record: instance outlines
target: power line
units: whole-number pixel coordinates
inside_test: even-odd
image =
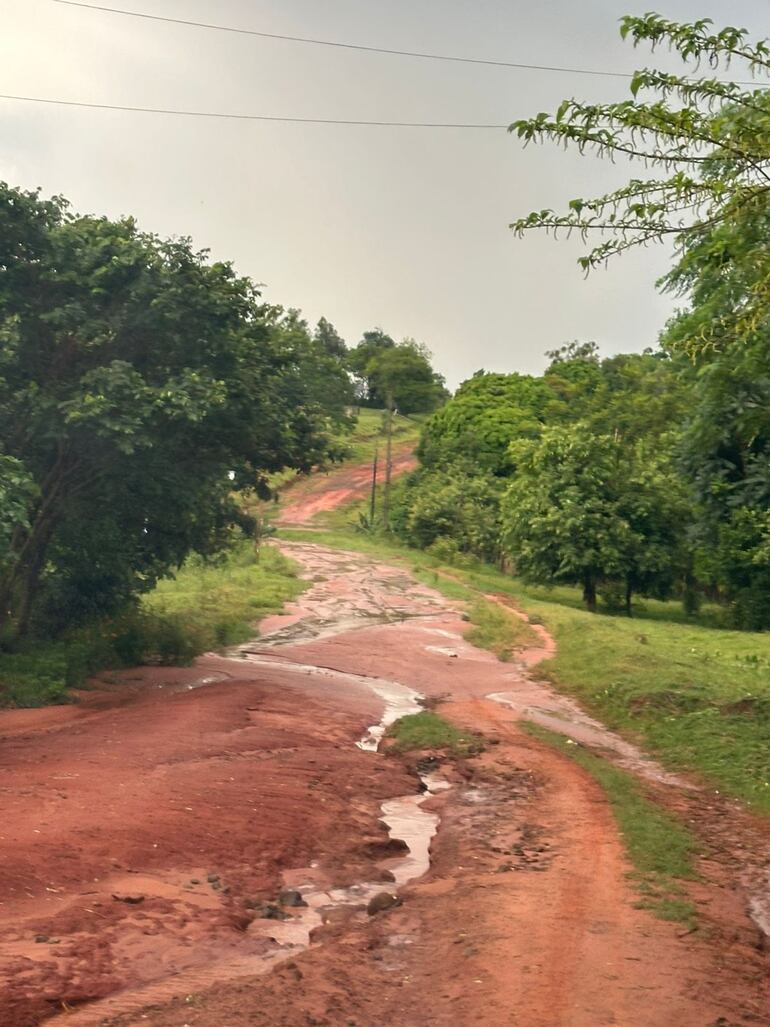
[[[0,94],[0,99],[78,108],[203,118],[286,123],[407,128],[493,130],[507,130],[510,124],[423,122],[297,117],[186,110],[76,101],[53,98],[25,96],[10,94]]]
[[[405,50],[394,49],[337,41],[275,33],[138,12],[82,2],[78,0],[53,0],[54,3],[129,17],[248,36],[374,53],[428,60],[549,72],[631,79],[632,74],[602,70],[542,65]]]

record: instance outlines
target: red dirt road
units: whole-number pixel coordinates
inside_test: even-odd
[[[370,493],[372,477],[372,464],[368,463],[342,466],[328,473],[318,473],[298,479],[282,492],[283,505],[276,519],[276,523],[287,526],[304,527],[310,525],[316,516],[367,498]],[[417,460],[412,451],[412,444],[395,443],[393,448],[392,465],[392,477],[395,478],[417,467]],[[381,488],[383,471],[379,470],[379,484]]]
[[[189,670],[131,672],[64,710],[0,713],[0,955],[2,1027],[50,1023],[211,1027],[302,1027],[312,1025],[375,1027],[600,1027],[722,1027],[770,1023],[767,966],[738,883],[704,868],[705,880],[693,890],[706,929],[693,936],[638,909],[619,837],[603,794],[579,767],[524,735],[516,726],[517,712],[485,697],[503,692],[521,705],[557,703],[526,671],[527,659],[504,664],[465,643],[458,609],[396,568],[315,546],[290,547],[314,583],[291,614],[262,626],[272,634],[228,659],[208,657]],[[383,712],[366,678],[398,682],[442,702],[442,714],[492,740],[482,757],[440,768],[453,787],[425,804],[442,815],[428,874],[402,890],[403,905],[371,918],[356,905],[330,906],[310,948],[277,945],[246,904],[274,901],[282,885],[313,881],[325,887],[387,877],[388,852],[378,820],[383,799],[416,791],[417,776],[397,758],[358,750],[354,743]]]

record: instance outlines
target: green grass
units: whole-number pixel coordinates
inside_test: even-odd
[[[622,836],[627,854],[633,869],[629,876],[641,896],[638,906],[652,910],[661,919],[684,923],[691,927],[696,926],[696,911],[681,882],[697,879],[694,862],[698,852],[698,844],[694,836],[676,819],[647,797],[637,779],[562,736],[526,722],[521,725],[533,736],[567,755],[587,771],[600,784],[606,795]]]
[[[388,730],[388,737],[393,741],[389,751],[406,752],[418,750],[438,750],[445,751],[456,757],[466,757],[478,754],[483,748],[482,740],[478,736],[466,731],[461,731],[432,711],[424,711],[398,719]]]
[[[427,553],[411,550],[377,536],[337,530],[330,532],[286,532],[287,537],[300,537],[336,548],[356,550],[405,565],[421,580],[451,598],[472,603],[481,593],[509,595],[537,622],[544,624],[557,640],[557,657],[539,665],[537,673],[560,691],[577,697],[584,707],[611,728],[638,742],[671,769],[696,773],[715,788],[744,800],[770,815],[770,633],[741,632],[717,627],[713,609],[696,618],[685,616],[679,604],[647,601],[639,605],[634,616],[591,614],[584,610],[578,590],[566,587],[548,588],[524,584],[486,565],[443,567]]]
[[[296,567],[272,546],[262,546],[258,560],[252,543],[244,542],[229,553],[226,558],[213,564],[194,557],[172,578],[162,580],[143,602],[144,610],[181,619],[195,635],[200,652],[246,641],[255,635],[255,623],[268,614],[280,612],[285,602],[297,597],[307,585],[297,577]]]
[[[59,641],[32,641],[18,652],[0,653],[0,706],[33,707],[69,701],[67,688],[79,686],[98,671],[147,663],[184,665],[203,652],[244,641],[255,635],[255,623],[265,615],[281,611],[284,602],[297,596],[307,586],[297,578],[295,566],[272,547],[263,547],[258,561],[252,544],[244,541],[214,565],[192,558],[174,578],[163,580],[143,601],[139,609],[80,628]]]
[[[467,641],[476,646],[491,651],[502,661],[507,662],[511,658],[516,647],[522,648],[535,643],[536,637],[526,623],[494,602],[480,598],[473,603],[469,613],[472,628],[466,634]]]
[[[380,450],[380,455],[384,460],[384,411],[361,408],[356,423],[348,440],[350,451],[349,462],[361,463],[373,459],[376,448]],[[407,443],[417,445],[426,415],[394,415],[392,437],[394,446],[402,446]]]

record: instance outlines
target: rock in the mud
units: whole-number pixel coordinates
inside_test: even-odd
[[[408,852],[409,848],[406,842],[401,839],[396,838],[384,839],[374,839],[370,838],[365,840],[365,848],[374,858],[396,855],[402,855]]]
[[[289,889],[279,893],[279,900],[280,904],[291,908],[296,907],[306,907],[307,903],[303,898],[301,893],[294,889]]]
[[[117,901],[133,905],[143,903],[146,897],[142,894],[125,894],[113,893],[112,898]]]
[[[269,903],[262,906],[256,910],[258,917],[262,919],[279,920],[289,919],[289,915],[285,913],[276,905]]]
[[[401,900],[398,896],[388,892],[383,891],[375,895],[369,902],[367,906],[367,912],[369,916],[372,916],[401,904]]]
[[[376,874],[370,875],[372,880],[383,882],[394,883],[396,879],[392,871],[386,868],[377,869]]]
[[[50,939],[49,940],[49,936],[42,934],[37,934],[34,939],[35,943],[48,943]]]
[[[209,873],[206,878],[209,883],[213,885],[214,884],[220,882],[220,875],[213,873]]]

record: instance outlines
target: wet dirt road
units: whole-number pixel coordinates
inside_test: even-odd
[[[507,665],[465,643],[460,611],[399,569],[311,544],[286,545],[313,584],[288,615],[263,622],[264,637],[224,658],[208,656],[186,671],[148,669],[117,676],[72,708],[0,714],[0,974],[0,1024],[151,1024],[155,1027],[300,1027],[306,1025],[593,1027],[598,1025],[703,1027],[769,1023],[766,963],[737,881],[712,876],[695,887],[707,930],[691,936],[637,908],[617,830],[599,787],[574,764],[522,734],[515,721],[528,710],[572,725],[571,732],[603,730],[533,679],[534,651]],[[365,882],[389,884],[404,855],[379,825],[384,802],[418,792],[418,776],[399,760],[356,746],[393,703],[392,687],[442,701],[441,714],[494,740],[479,758],[441,769],[452,787],[428,799],[421,808],[440,817],[428,872],[399,890],[404,904],[370,918],[355,900],[322,904],[310,948],[290,932],[296,910],[276,929],[258,912],[290,887],[312,897]],[[666,779],[657,766],[630,747],[615,747],[620,759],[652,780]]]

